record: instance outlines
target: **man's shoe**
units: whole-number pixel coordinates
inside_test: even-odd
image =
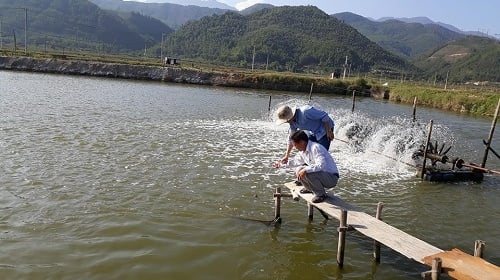
[[[297,180],[294,182],[296,186],[302,186],[302,183],[299,181]]]
[[[326,198],[328,196],[324,195],[320,195],[322,196],[314,196],[312,200],[313,203],[318,203],[323,202]]]
[[[311,193],[313,192],[305,188],[302,188],[299,192],[303,194],[310,193]]]

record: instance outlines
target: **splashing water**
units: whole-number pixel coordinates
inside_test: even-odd
[[[328,112],[335,122],[335,139],[330,148],[330,152],[337,161],[341,176],[349,180],[363,180],[368,188],[392,183],[402,180],[406,180],[415,177],[417,161],[412,158],[413,154],[425,143],[428,125],[414,122],[409,118],[398,116],[380,117],[338,108],[325,108],[312,104],[314,106]],[[449,146],[455,143],[454,137],[447,127],[437,124],[433,124],[432,139],[440,143],[445,143]],[[273,110],[285,104],[292,106],[299,106],[307,104],[304,100],[292,99],[277,104]],[[267,116],[271,121],[275,122],[276,116]],[[282,130],[288,129],[287,125],[281,125]]]

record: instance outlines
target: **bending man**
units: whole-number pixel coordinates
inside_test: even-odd
[[[303,106],[296,108],[291,108],[285,105],[280,107],[277,111],[277,124],[289,123],[289,137],[297,130],[306,130],[310,132],[309,139],[315,142],[317,142],[324,146],[326,150],[329,150],[330,143],[334,138],[334,122],[325,111],[320,110],[308,105]],[[282,163],[286,164],[293,146],[290,140],[289,142],[285,154],[281,160]]]
[[[335,161],[329,152],[321,145],[315,142],[309,140],[308,136],[304,131],[300,130],[293,133],[290,137],[290,139],[294,147],[299,151],[296,157],[288,161],[288,167],[295,167],[295,171],[298,181],[302,183],[304,187],[300,192],[305,193],[311,192],[315,195],[312,200],[313,203],[318,203],[324,201],[326,197],[326,189],[334,188],[337,184],[339,177],[338,169]],[[281,162],[274,163],[274,167],[278,168],[282,166]]]

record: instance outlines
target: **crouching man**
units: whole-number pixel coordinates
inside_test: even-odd
[[[338,169],[335,161],[329,152],[320,144],[309,140],[308,135],[302,130],[298,130],[291,135],[290,139],[294,147],[299,151],[295,158],[289,160],[288,164],[284,165],[280,162],[276,162],[272,165],[277,168],[284,166],[285,167],[295,167],[295,172],[297,179],[304,187],[300,192],[303,193],[313,193],[314,195],[312,202],[315,203],[320,203],[326,199],[326,189],[334,188],[337,184],[339,177]]]

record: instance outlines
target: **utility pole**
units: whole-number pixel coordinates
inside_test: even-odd
[[[14,50],[15,54],[17,51],[17,46],[16,35],[15,30],[13,30],[14,44]]]
[[[447,85],[449,73],[449,71],[447,71],[446,80],[445,81],[445,85],[444,89],[446,90],[447,89]]]
[[[348,56],[346,56],[346,59],[344,64],[343,79],[344,80],[346,75],[347,67]]]
[[[11,9],[24,10],[25,17],[24,26],[24,35],[25,55],[27,54],[27,26],[28,18],[27,13],[28,9],[26,8],[5,8],[7,9]],[[1,33],[1,29],[0,32],[0,37],[2,36]],[[14,32],[14,37],[15,35],[15,30]],[[16,49],[16,46],[15,47]]]
[[[25,35],[24,33],[25,37],[25,55],[27,55],[27,8],[23,8],[25,12]]]
[[[160,63],[163,63],[163,47],[164,37],[165,33],[162,32],[161,43],[160,58]]]
[[[253,48],[252,64],[252,72],[254,70],[254,66],[255,56],[255,44]]]
[[[3,39],[2,26],[2,22],[0,18],[0,50],[4,49],[3,48]]]

